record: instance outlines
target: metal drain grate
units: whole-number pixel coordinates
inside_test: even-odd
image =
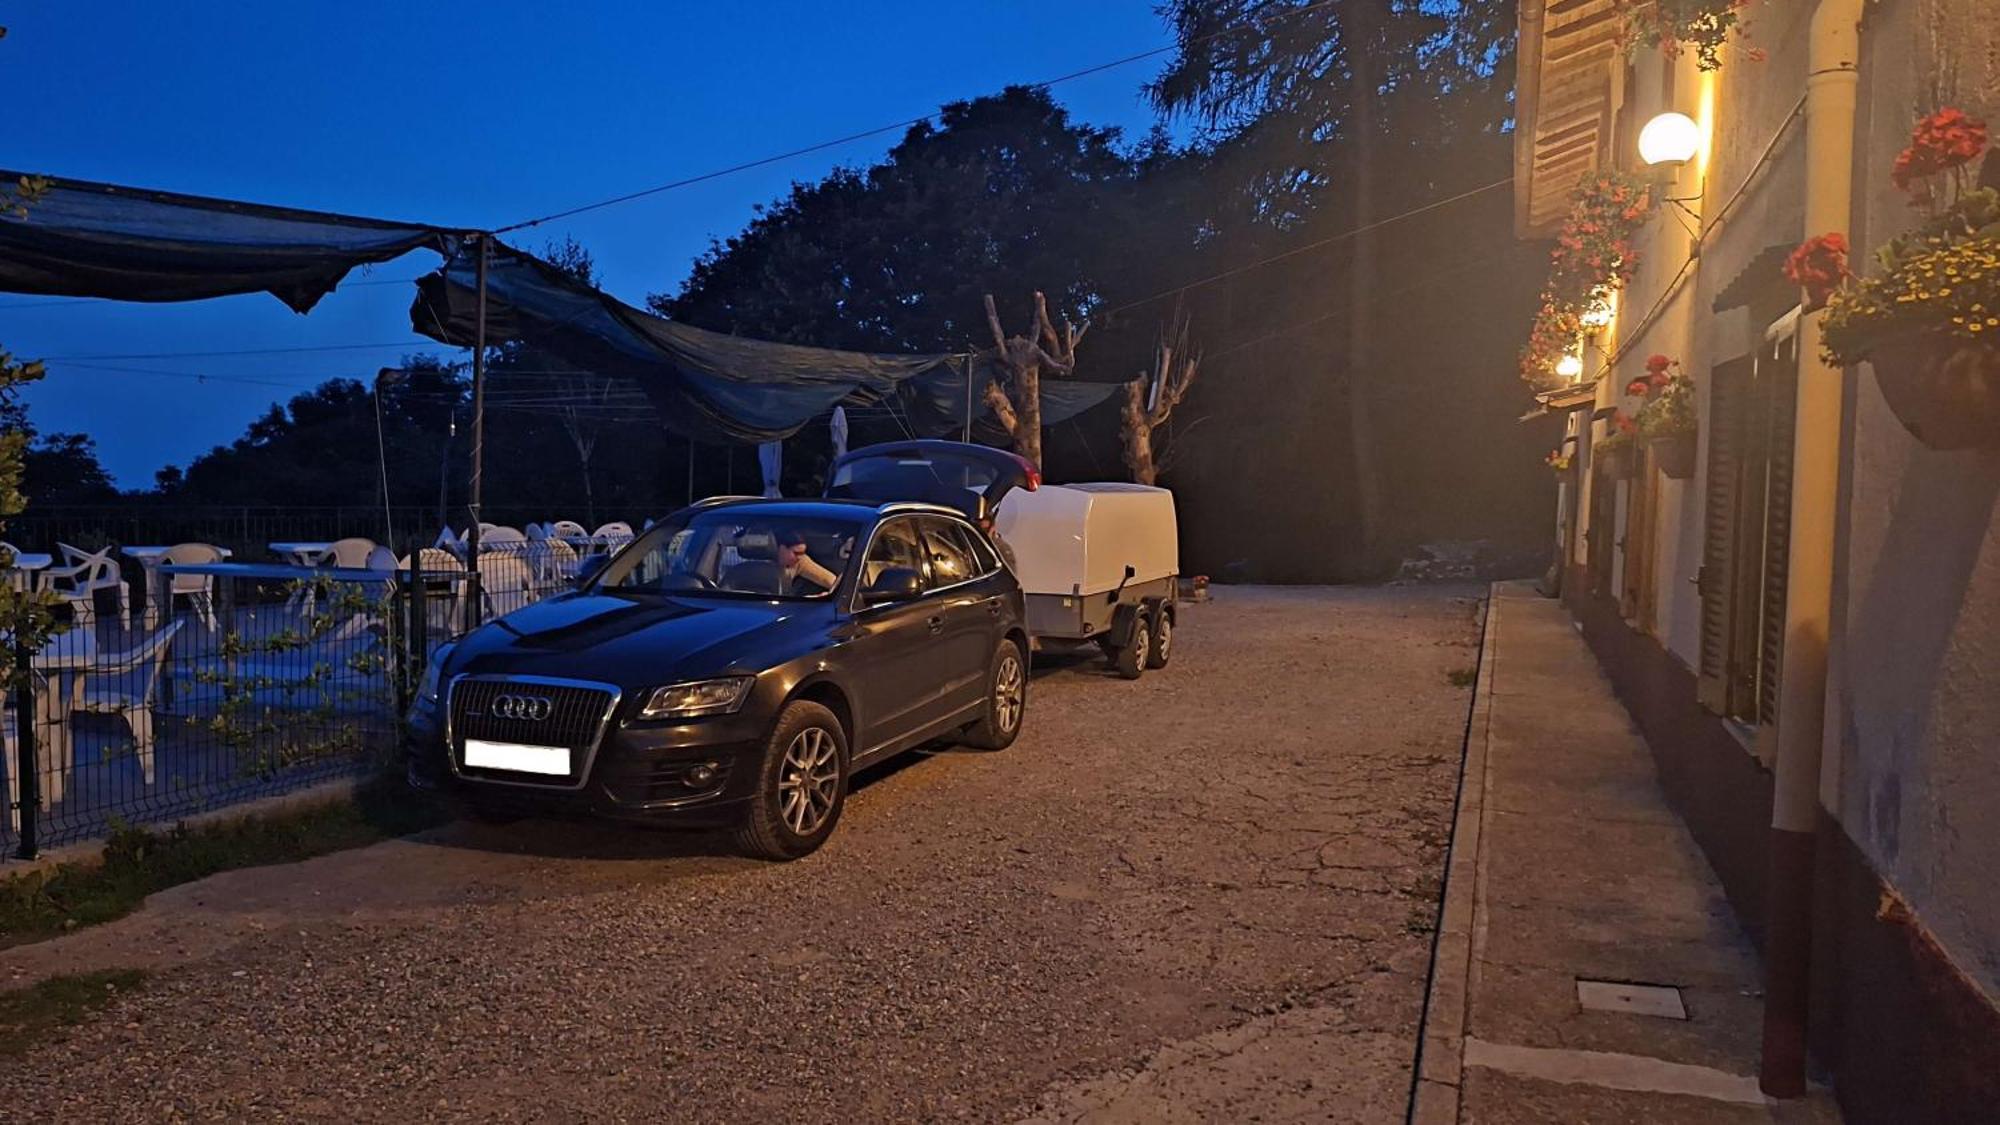
[[[1687,1014],[1680,990],[1673,986],[1577,978],[1576,982],[1577,998],[1583,1009],[1639,1015],[1668,1019],[1687,1020]]]

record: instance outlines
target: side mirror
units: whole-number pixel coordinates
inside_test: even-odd
[[[873,582],[862,593],[862,603],[869,605],[880,605],[912,600],[921,596],[923,591],[923,581],[920,573],[915,569],[903,567],[890,567],[881,572]]]
[[[608,564],[610,560],[610,555],[598,554],[586,557],[580,561],[572,583],[575,588],[580,589],[587,587]]]

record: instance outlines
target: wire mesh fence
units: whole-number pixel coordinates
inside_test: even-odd
[[[380,768],[394,760],[408,702],[435,647],[477,625],[570,588],[587,558],[614,552],[635,536],[628,526],[595,533],[569,528],[534,528],[534,538],[497,528],[469,566],[465,546],[448,536],[399,558],[383,547],[367,551],[360,566],[325,553],[310,566],[225,562],[199,551],[152,561],[142,573],[146,596],[135,606],[127,591],[101,587],[65,605],[72,627],[39,651],[14,650],[15,682],[4,721],[7,798],[0,838],[8,854],[105,835],[115,824],[169,820]]]

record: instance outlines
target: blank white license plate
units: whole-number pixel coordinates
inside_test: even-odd
[[[571,752],[568,748],[530,745],[467,739],[464,751],[464,763],[466,767],[566,777],[571,771]]]

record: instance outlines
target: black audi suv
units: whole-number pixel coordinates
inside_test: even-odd
[[[733,829],[743,850],[775,860],[802,857],[823,843],[839,820],[852,774],[864,766],[941,737],[996,750],[1014,742],[1026,713],[1029,649],[1022,593],[1006,564],[974,521],[997,498],[990,473],[976,484],[969,505],[853,498],[804,501],[728,500],[695,505],[658,523],[567,592],[490,622],[434,655],[407,725],[408,776],[418,788],[446,791],[479,818],[576,814]]]

